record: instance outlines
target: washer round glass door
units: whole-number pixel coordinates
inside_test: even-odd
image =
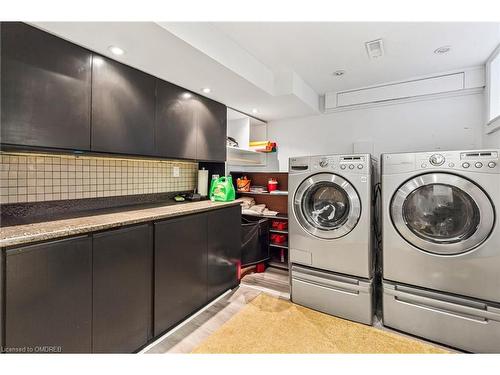
[[[472,182],[462,177],[456,175],[440,173],[430,173],[413,178],[401,186],[394,194],[391,205],[391,214],[393,222],[400,235],[411,244],[422,250],[436,254],[447,255],[459,254],[473,249],[482,243],[492,231],[494,223],[494,210],[491,202],[483,190]]]
[[[303,181],[299,186],[294,195],[293,206],[294,213],[300,225],[309,233],[317,237],[325,239],[333,239],[341,237],[350,232],[356,225],[359,219],[361,212],[361,205],[359,197],[353,186],[346,180],[338,175],[327,173],[321,173],[312,176]]]

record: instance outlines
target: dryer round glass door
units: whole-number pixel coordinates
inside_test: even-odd
[[[341,237],[350,232],[356,225],[359,219],[361,212],[361,205],[359,197],[353,186],[346,180],[338,175],[327,173],[321,173],[312,176],[303,181],[299,186],[294,196],[293,210],[297,220],[304,230],[317,237],[325,239],[333,239]]]
[[[473,249],[482,243],[492,231],[495,219],[493,205],[482,189],[472,182],[460,176],[442,173],[431,173],[416,177],[403,184],[394,195],[391,204],[391,214],[394,225],[402,237],[411,244],[420,249],[429,252],[442,255],[449,255],[462,253]]]

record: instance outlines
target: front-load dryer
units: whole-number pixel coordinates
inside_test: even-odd
[[[372,223],[372,194],[373,164],[369,153],[355,155],[335,155],[294,157],[289,160],[289,242],[291,270],[292,301],[331,314],[368,324],[372,323],[373,307],[372,279],[374,270]]]
[[[386,154],[382,155],[383,274],[384,282],[383,304],[384,324],[465,350],[485,352],[492,351],[500,352],[500,228],[498,223],[500,202],[500,150],[482,150]]]

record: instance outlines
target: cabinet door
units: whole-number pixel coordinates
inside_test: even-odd
[[[237,275],[237,269],[239,261],[241,257],[240,251],[241,247],[241,210],[240,206],[226,208],[208,212],[208,282],[208,298],[212,299],[238,284]]]
[[[152,276],[153,268],[152,227],[148,224],[103,232],[93,236],[93,345],[93,352],[100,353],[129,353],[133,352],[145,344],[152,336]]]
[[[1,142],[7,144],[61,148],[65,149],[90,150],[90,111],[91,89],[91,53],[80,47],[47,33],[22,23],[2,22],[1,30]]]
[[[92,67],[92,150],[103,152],[145,155],[154,155],[154,130],[155,78],[138,70],[101,56],[94,55]]]
[[[191,314],[207,302],[207,214],[197,214],[167,221],[155,222],[155,282],[154,331],[155,337],[170,328]]]
[[[179,87],[164,81],[157,80],[157,93],[155,125],[155,146],[156,154],[163,157],[192,159],[196,159],[196,125],[194,116],[197,104],[196,96]]]
[[[227,108],[223,105],[207,98],[199,96],[198,98],[196,114],[197,132],[197,159],[209,161],[226,161]]]
[[[5,301],[5,343],[7,348],[29,348],[37,352],[37,348],[52,347],[66,353],[91,353],[92,284],[91,243],[89,236],[75,238],[12,249],[6,252]]]

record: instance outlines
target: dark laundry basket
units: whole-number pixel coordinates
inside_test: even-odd
[[[251,265],[265,261],[270,258],[269,249],[269,229],[270,225],[268,219],[264,218],[249,216],[242,216],[241,245],[241,263],[242,267]]]

